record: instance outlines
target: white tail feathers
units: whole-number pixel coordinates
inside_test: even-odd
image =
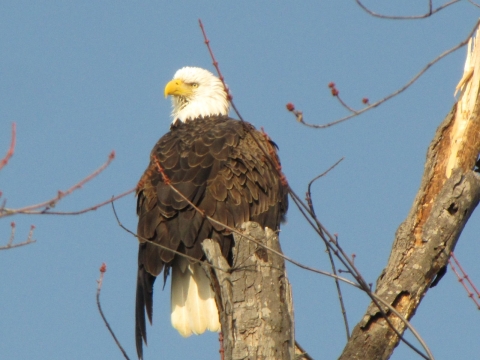
[[[171,318],[172,326],[184,337],[188,337],[193,333],[198,335],[208,330],[215,332],[220,331],[219,315],[215,300],[215,295],[211,287],[209,279],[199,263],[190,264],[188,260],[179,256],[172,267],[171,304]]]

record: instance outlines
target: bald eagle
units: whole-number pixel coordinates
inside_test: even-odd
[[[165,279],[171,271],[171,323],[183,337],[202,333],[206,330],[220,331],[219,315],[213,289],[201,265],[169,250],[170,249],[201,261],[205,258],[201,245],[202,240],[209,238],[218,242],[224,256],[231,264],[233,240],[232,232],[226,227],[237,228],[247,221],[253,221],[276,231],[287,209],[287,191],[279,173],[276,145],[250,124],[229,118],[229,102],[222,82],[209,71],[194,67],[184,67],[176,72],[173,79],[165,86],[165,97],[172,96],[173,109],[170,131],[157,142],[150,155],[150,162],[137,187],[137,205],[139,246],[136,297],[136,318],[135,333],[138,358],[143,358],[142,342],[147,343],[145,312],[152,323],[153,287],[156,278],[163,270]],[[225,225],[208,221],[207,215]],[[193,208],[190,203],[194,204],[202,213]],[[173,190],[178,190],[184,198]]]

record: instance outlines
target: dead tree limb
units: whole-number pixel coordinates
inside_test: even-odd
[[[209,276],[216,291],[224,342],[224,355],[226,360],[252,359],[277,360],[282,359],[289,360],[295,358],[293,309],[290,285],[286,276],[283,258],[267,251],[255,243],[242,236],[234,234],[235,244],[233,252],[233,265],[231,269],[221,254],[218,244],[211,240],[205,240],[202,244],[208,260],[215,268],[204,265],[205,270]],[[252,237],[261,243],[280,252],[278,236],[268,228],[262,229],[257,223],[249,222],[242,225],[245,236]]]
[[[480,47],[474,46],[470,41],[464,77],[459,85],[463,94],[437,130],[428,150],[424,173],[419,190],[407,218],[398,228],[387,266],[378,279],[375,293],[398,310],[408,321],[412,318],[418,306],[432,284],[438,283],[448,262],[450,254],[453,250],[466,223],[480,200],[480,175],[473,170],[480,151],[480,54]],[[340,359],[388,359],[399,341],[392,328],[388,326],[375,305],[370,304],[363,318],[357,325]],[[400,333],[404,332],[405,324],[385,308],[390,320]]]

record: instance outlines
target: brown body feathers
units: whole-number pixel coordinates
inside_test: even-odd
[[[275,145],[250,124],[231,119],[226,116],[211,116],[173,125],[170,131],[159,140],[151,152],[150,163],[140,181],[137,192],[137,212],[139,219],[137,232],[140,239],[138,259],[138,269],[136,303],[136,339],[138,356],[142,359],[142,338],[146,343],[145,309],[151,323],[153,286],[155,279],[163,270],[167,276],[170,268],[178,262],[177,255],[167,249],[171,249],[198,259],[204,259],[201,243],[206,237],[218,241],[225,257],[229,260],[233,238],[231,232],[224,226],[211,222],[173,190],[172,186],[208,216],[232,228],[237,228],[245,221],[256,221],[262,226],[276,230],[287,209],[287,191],[275,166],[278,162]],[[161,248],[144,240],[146,239],[167,248]],[[274,159],[269,159],[273,153]]]

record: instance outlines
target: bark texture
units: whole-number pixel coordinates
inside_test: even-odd
[[[438,281],[465,225],[480,200],[480,176],[472,171],[480,151],[480,122],[478,97],[473,110],[468,112],[463,111],[459,112],[456,104],[438,129],[428,150],[424,173],[419,190],[407,218],[398,228],[388,263],[377,281],[376,294],[393,306],[407,319],[411,319],[433,281]],[[356,325],[340,359],[388,359],[400,340],[386,322],[375,305],[371,303],[361,321]],[[397,330],[402,334],[406,325],[386,308],[383,309]],[[463,130],[459,133],[459,121]]]
[[[268,228],[262,229],[256,222],[246,222],[242,227],[245,237],[235,234],[234,258],[232,268],[230,268],[222,255],[218,244],[210,240],[205,240],[202,245],[208,260],[215,268],[203,265],[216,291],[224,344],[224,354],[225,360],[261,359],[268,360],[294,359],[295,344],[294,332],[293,306],[290,285],[286,276],[283,258],[268,251],[256,243],[246,239],[247,236],[281,253],[277,235]]]

